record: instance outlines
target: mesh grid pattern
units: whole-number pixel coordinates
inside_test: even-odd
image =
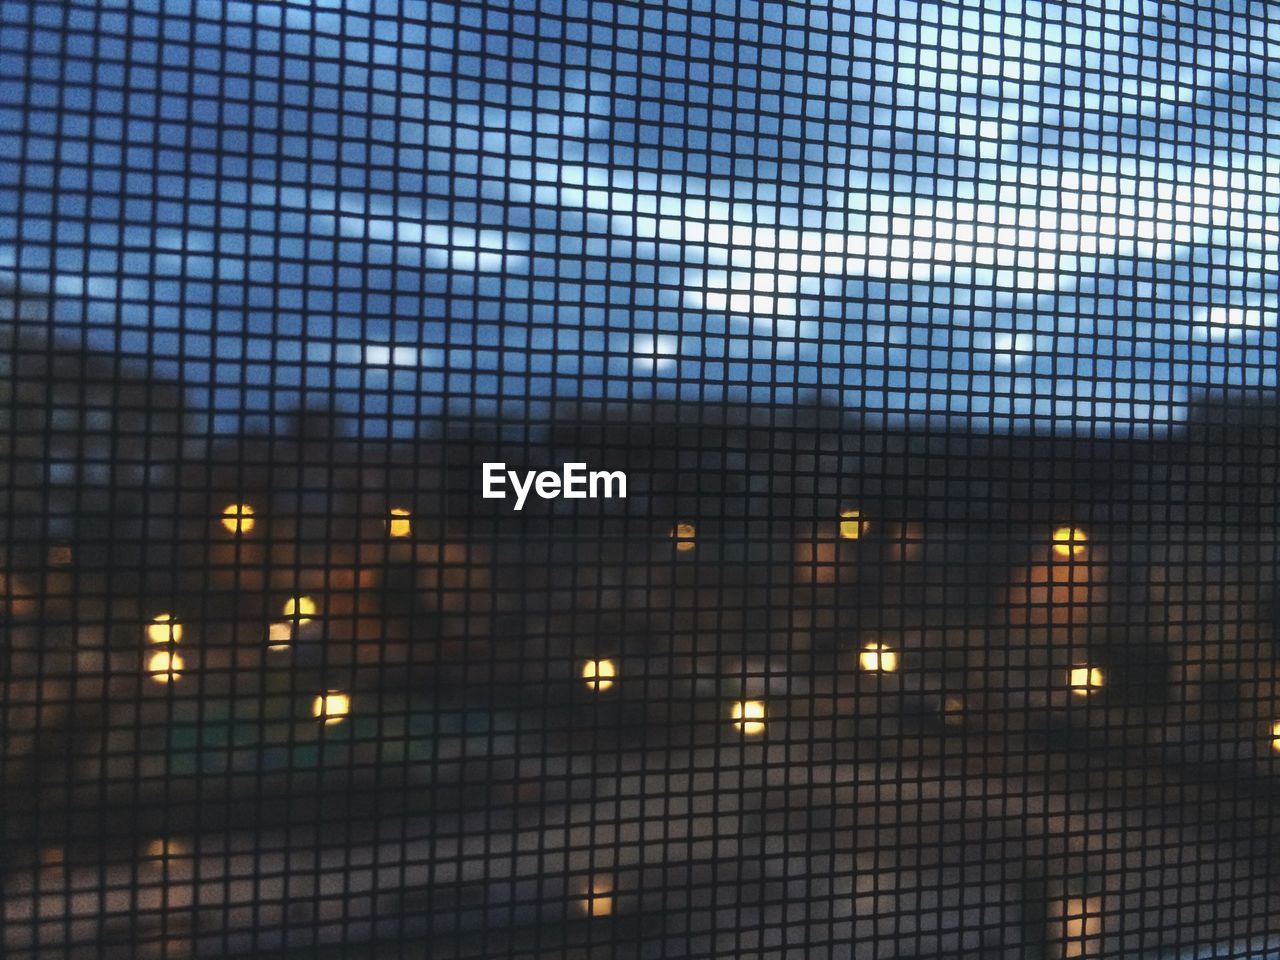
[[[1276,545],[1280,420],[1275,401],[1280,152],[1273,147],[1280,12],[1272,3],[501,2],[140,0],[129,4],[0,0],[0,491],[0,954],[6,957],[925,958],[1271,957],[1280,954]],[[519,473],[575,465],[625,476],[626,497],[485,497],[486,463]]]

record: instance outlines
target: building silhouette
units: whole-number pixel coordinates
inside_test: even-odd
[[[537,432],[455,423],[410,442],[365,440],[330,413],[304,413],[274,429],[210,438],[175,384],[49,339],[41,305],[12,299],[3,337],[5,445],[3,898],[6,956],[207,955],[404,938],[430,942],[433,956],[479,956],[528,946],[530,955],[716,955],[784,956],[797,943],[813,956],[1156,957],[1166,949],[1248,942],[1278,929],[1276,812],[1275,473],[1280,421],[1272,403],[1207,403],[1186,432],[1166,440],[1132,441],[889,431],[821,406],[783,411],[692,405],[580,409]],[[493,459],[532,469],[574,460],[629,473],[628,500],[531,502],[521,513],[479,496],[479,465]]]

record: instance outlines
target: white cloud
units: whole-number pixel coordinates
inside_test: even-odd
[[[637,373],[652,373],[660,375],[668,375],[674,372],[677,364],[676,358],[679,350],[679,339],[676,335],[662,334],[638,334],[632,337],[632,364]]]
[[[690,259],[729,266],[724,270],[690,268],[686,273],[686,307],[748,315],[795,315],[802,301],[827,291],[824,280],[851,278],[993,285],[1019,293],[1050,292],[1071,283],[1075,274],[1097,272],[1100,260],[1172,260],[1181,248],[1214,243],[1249,251],[1244,266],[1262,272],[1275,271],[1280,263],[1280,161],[1269,159],[1267,172],[1218,168],[1182,168],[1173,179],[1069,171],[1032,190],[1010,186],[1008,201],[916,201],[913,213],[850,216],[862,229],[842,231],[790,230],[725,221],[665,223],[659,229],[666,236],[682,235]]]

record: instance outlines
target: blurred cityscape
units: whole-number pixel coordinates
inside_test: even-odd
[[[574,402],[550,421],[427,424],[417,442],[363,441],[352,424],[326,410],[289,412],[237,436],[210,436],[184,385],[48,338],[40,303],[11,298],[0,334],[4,417],[0,812],[4,957],[1075,957],[1270,956],[1280,949],[1280,718],[1274,602],[1280,416],[1273,405],[1206,400],[1187,432],[1158,441],[890,431],[833,409]],[[576,461],[629,474],[628,499],[511,503],[480,498],[480,464],[500,460],[522,470]]]

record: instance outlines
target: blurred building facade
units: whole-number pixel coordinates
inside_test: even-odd
[[[6,652],[3,681],[6,941],[12,956],[74,954],[110,928],[122,955],[152,938],[185,956],[244,952],[264,937],[280,948],[393,936],[433,938],[441,955],[479,955],[536,923],[551,955],[570,941],[601,957],[624,942],[673,955],[784,955],[793,940],[814,956],[1130,956],[1267,935],[1277,928],[1275,772],[1280,736],[1275,664],[1275,474],[1280,418],[1261,406],[1212,407],[1188,433],[1160,443],[893,432],[862,426],[839,411],[600,406],[513,441],[481,424],[457,424],[411,443],[361,440],[333,415],[307,412],[276,432],[208,438],[176,385],[52,342],[40,332],[40,307],[17,303],[3,336]],[[531,470],[572,460],[629,474],[628,500],[532,503],[520,514],[479,496],[479,465],[493,459]],[[302,858],[284,871],[303,890],[254,915],[236,913],[261,872],[265,836]],[[394,868],[375,903],[357,863],[369,856]],[[236,852],[247,864],[239,878],[207,872]],[[69,896],[74,883],[112,891],[94,904]],[[345,851],[321,880],[335,830]],[[515,855],[530,842],[547,854],[536,862]],[[168,880],[139,875],[158,859]]]

